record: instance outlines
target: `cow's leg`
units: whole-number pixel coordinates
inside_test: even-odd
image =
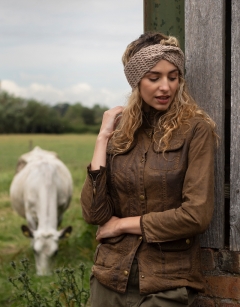
[[[58,226],[60,226],[63,218],[63,215],[67,207],[66,204],[61,204],[63,205],[58,205]]]
[[[26,212],[26,219],[28,223],[28,225],[32,230],[36,230],[38,225],[37,221],[36,221],[32,215],[28,212]]]

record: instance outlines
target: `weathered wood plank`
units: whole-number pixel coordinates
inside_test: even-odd
[[[240,54],[239,50],[240,42],[240,0],[232,0],[232,44],[231,67],[232,69],[231,76],[231,142],[230,172],[230,242],[230,249],[234,251],[240,251],[240,107],[239,103],[240,97]]]
[[[149,31],[159,31],[167,35],[171,35],[175,36],[179,39],[181,47],[184,49],[184,0],[144,0],[144,32]]]
[[[217,132],[221,139],[221,143],[216,151],[215,166],[215,208],[212,222],[208,230],[201,238],[201,245],[207,247],[220,248],[224,248],[224,112],[225,88],[224,84],[225,74],[225,55],[224,51],[225,29],[224,25],[225,13],[224,0],[185,0],[185,44],[186,66],[186,78],[191,93],[201,107],[216,121],[218,129]]]

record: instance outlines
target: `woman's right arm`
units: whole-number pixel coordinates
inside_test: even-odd
[[[94,151],[92,160],[90,165],[88,168],[88,174],[82,189],[81,196],[82,214],[87,223],[101,225],[107,222],[112,216],[112,210],[111,201],[107,193],[106,184],[106,150],[108,142],[118,122],[119,116],[116,120],[117,115],[123,111],[123,106],[119,106],[104,112],[102,123],[99,134],[97,138]]]
[[[116,116],[123,111],[123,107],[122,106],[118,106],[105,112],[103,116],[102,123],[99,134],[96,141],[94,152],[91,164],[91,170],[99,170],[101,166],[105,167],[106,165],[106,150],[108,141],[112,134],[114,130],[117,123],[116,120]]]

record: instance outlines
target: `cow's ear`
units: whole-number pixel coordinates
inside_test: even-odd
[[[72,231],[72,226],[69,226],[65,228],[60,231],[59,232],[59,239],[61,239],[68,238],[70,235]]]
[[[22,231],[25,236],[29,238],[33,238],[33,233],[31,229],[27,226],[26,225],[22,225],[21,228]]]

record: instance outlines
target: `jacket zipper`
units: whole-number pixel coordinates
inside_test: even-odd
[[[96,193],[96,183],[97,179],[100,174],[97,174],[96,178],[94,179],[96,180],[94,180],[92,175],[90,173],[91,180],[92,178],[93,190],[93,194],[95,197]]]

